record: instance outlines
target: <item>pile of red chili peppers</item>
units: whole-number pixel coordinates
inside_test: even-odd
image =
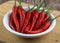
[[[23,9],[21,4],[21,0],[20,1],[20,6],[17,7],[16,4],[16,0],[15,0],[15,4],[13,8],[12,7],[12,12],[10,16],[10,20],[9,24],[12,29],[18,32],[28,34],[35,34],[43,32],[48,29],[51,24],[52,23],[50,22],[54,20],[49,20],[49,16],[47,12],[44,12],[44,9],[41,11],[40,12],[38,8],[34,9],[33,8],[27,11]],[[33,10],[32,11],[32,9],[33,9]]]

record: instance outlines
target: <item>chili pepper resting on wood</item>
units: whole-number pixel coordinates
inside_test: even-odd
[[[31,34],[35,34],[43,32],[48,29],[52,22],[54,20],[59,17],[60,17],[60,15],[58,15],[58,16],[50,20],[45,22],[38,30],[31,31],[27,30],[26,33]]]
[[[12,14],[11,13],[10,18],[9,24],[12,29],[16,31],[16,28],[14,23]]]
[[[22,29],[23,24],[25,19],[25,11],[22,7],[21,2],[23,0],[20,0],[20,5],[18,11],[20,18],[20,27],[19,31],[23,30]]]
[[[16,7],[16,0],[15,0],[15,4],[12,10],[13,18],[14,22],[16,26],[16,30],[19,31],[19,22],[17,17],[17,13],[18,7]]]

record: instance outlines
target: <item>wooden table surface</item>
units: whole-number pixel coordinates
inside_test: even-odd
[[[16,36],[11,33],[7,31],[3,25],[3,23],[2,23],[4,15],[11,9],[12,9],[14,2],[15,1],[10,1],[6,2],[0,5],[0,43],[60,43],[60,18],[57,19],[57,22],[55,28],[49,33],[41,37],[34,39],[27,39]],[[53,10],[55,11],[51,12],[55,15],[53,16],[56,16],[60,14],[60,11]],[[22,4],[23,6],[27,6],[27,4],[23,3]],[[18,6],[18,3],[17,4]]]

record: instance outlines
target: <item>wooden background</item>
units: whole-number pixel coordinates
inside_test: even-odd
[[[53,8],[60,11],[60,0],[46,0],[48,7],[49,8]],[[34,2],[34,0],[25,0],[21,0],[26,3],[28,2],[26,1],[29,1],[30,4],[33,4]],[[8,1],[12,1],[10,0],[0,0],[1,5],[2,3]],[[43,2],[42,1],[44,0],[35,0],[35,4],[39,1]],[[18,1],[20,0],[16,0]]]
[[[8,32],[3,25],[3,21],[2,23],[4,15],[11,9],[12,9],[14,2],[15,1],[9,1],[7,2],[6,2],[0,5],[0,43],[60,43],[60,16],[57,20],[56,25],[54,29],[49,33],[41,37],[33,39],[28,39],[22,38],[12,34],[13,33]],[[60,11],[53,10],[55,11],[51,12],[55,15],[53,16],[56,16],[60,14]],[[26,3],[22,3],[23,6],[27,6],[27,4]],[[18,6],[18,3],[17,4]]]

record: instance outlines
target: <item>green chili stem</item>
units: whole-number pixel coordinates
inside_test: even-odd
[[[31,12],[36,6],[34,5],[31,9],[28,10]],[[30,7],[29,8],[30,8]]]
[[[45,8],[47,6],[46,1],[47,0],[45,0],[41,3],[40,4],[37,8],[38,11],[42,5],[43,5],[43,3]],[[43,7],[43,12],[45,10]]]
[[[42,1],[44,2],[43,10],[44,12],[47,6],[46,1],[46,0]]]
[[[48,11],[46,12],[48,16],[50,16],[50,12]]]
[[[44,5],[45,9],[47,7],[46,0],[44,0],[44,3],[45,7]]]
[[[39,10],[41,6],[45,3],[46,3],[45,0],[41,3],[39,2],[36,4],[37,8],[36,10]],[[30,11],[32,11],[33,10],[35,6],[29,10]],[[46,6],[45,4],[44,7]],[[45,10],[44,8],[43,11]],[[39,3],[39,7],[38,5]]]
[[[45,9],[47,8],[46,0],[44,0],[44,5],[43,10],[45,13]],[[46,14],[47,12],[49,17],[50,15],[50,13],[48,9],[46,12]]]
[[[22,4],[20,3],[23,1],[21,0],[20,1],[19,3],[20,5],[18,6],[22,8]]]
[[[16,7],[16,0],[15,0],[14,7]]]
[[[28,1],[27,0],[28,6],[29,11],[30,10],[30,6]]]
[[[38,5],[40,2],[37,3],[37,4],[33,6],[34,7],[29,10],[30,11],[32,11],[37,5],[37,9],[38,9]]]
[[[40,6],[37,7],[37,9],[38,11],[43,4],[42,2],[40,5]]]
[[[32,6],[34,7],[29,10],[31,12],[34,8],[36,6]]]
[[[52,21],[59,17],[60,17],[60,15],[59,15],[54,18],[50,20],[50,23],[52,23]]]

